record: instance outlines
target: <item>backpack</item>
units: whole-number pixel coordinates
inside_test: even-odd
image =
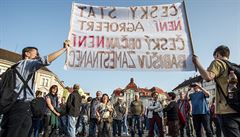
[[[45,99],[41,97],[42,98],[36,98],[31,101],[31,109],[33,117],[34,118],[43,118],[44,115],[46,110],[46,104]]]
[[[16,77],[15,73],[15,69],[17,65],[16,64],[12,66],[3,73],[1,74],[0,78],[0,114],[3,114],[7,112],[11,107],[16,100],[18,96],[20,93],[17,94],[17,93],[13,91],[15,87],[16,81],[15,82]]]
[[[27,83],[31,78],[33,75],[34,74],[30,74],[25,82],[25,80],[24,80],[20,74],[16,69],[16,66],[20,63],[16,63],[18,64],[15,64],[9,68],[3,73],[0,76],[0,114],[4,114],[10,110],[12,106],[17,100],[18,96],[20,95],[23,90],[27,88],[31,90],[27,84]],[[23,86],[18,93],[14,92],[15,86],[16,88],[16,75],[18,75],[18,76],[24,84]],[[33,94],[32,91],[31,94]],[[23,94],[26,95],[26,94],[27,93]]]
[[[233,92],[228,92],[226,96],[223,91],[218,82],[214,81],[216,82],[216,86],[218,90],[223,95],[226,100],[227,104],[233,109],[239,113],[240,113],[240,66],[231,62],[230,62],[226,60],[221,60],[226,63],[228,68],[228,75],[230,71],[234,71],[234,72],[237,77],[238,81],[236,90]]]

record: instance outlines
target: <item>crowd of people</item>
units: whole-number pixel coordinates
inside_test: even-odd
[[[200,137],[205,133],[207,137],[211,137],[216,130],[217,137],[221,137],[221,129],[218,122],[219,120],[214,112],[214,102],[209,106],[206,99],[209,95],[209,93],[197,83],[191,84],[187,93],[180,93],[178,100],[175,93],[172,92],[168,93],[167,104],[163,104],[163,100],[160,100],[158,92],[153,92],[151,97],[148,100],[148,104],[143,104],[137,91],[134,100],[128,105],[122,96],[117,97],[117,100],[114,101],[109,98],[108,94],[104,94],[100,91],[96,91],[96,98],[89,97],[87,98],[83,95],[81,96],[79,91],[80,87],[79,84],[73,84],[73,92],[66,98],[65,96],[61,97],[58,96],[58,88],[55,84],[51,86],[47,95],[43,96],[43,92],[36,90],[36,98],[31,101],[32,125],[28,134],[28,137],[40,137],[38,136],[49,137],[59,136],[68,137],[114,137],[129,136],[133,137],[136,135],[143,137],[147,135],[150,137],[160,136],[159,137],[169,136],[176,137],[183,136],[191,137],[195,136]],[[211,129],[210,122],[214,122],[215,127]],[[180,116],[183,116],[184,121],[182,121]],[[183,115],[179,115],[180,112]]]
[[[96,98],[81,96],[79,93],[80,84],[73,84],[73,90],[67,98],[63,97],[60,98],[57,96],[58,88],[55,84],[51,86],[47,95],[43,96],[42,92],[38,90],[32,94],[34,90],[33,85],[34,82],[33,75],[40,67],[48,65],[63,53],[64,53],[70,44],[66,41],[63,48],[43,58],[39,57],[37,48],[33,47],[28,47],[23,49],[22,56],[23,60],[18,63],[16,69],[21,75],[16,80],[16,87],[14,91],[20,94],[12,106],[3,116],[1,122],[1,128],[0,137],[25,137],[30,136],[38,137],[41,133],[43,137],[56,136],[61,136],[74,137],[78,136],[99,137],[104,137],[128,135],[141,137],[147,134],[150,137],[158,136],[163,137],[167,135],[174,137],[183,136],[193,137],[191,136],[201,137],[203,136],[212,137],[215,132],[217,137],[221,137],[222,133],[226,137],[239,137],[240,121],[238,113],[228,105],[226,101],[218,91],[210,106],[207,99],[210,95],[208,91],[202,87],[200,83],[193,83],[189,86],[189,90],[185,93],[180,93],[178,100],[175,93],[169,91],[166,106],[158,97],[158,93],[153,92],[148,104],[144,104],[136,90],[135,97],[129,104],[120,95],[117,99],[117,101],[111,100],[108,94],[104,94],[100,91],[96,91]],[[219,46],[214,52],[215,59],[207,70],[203,68],[198,59],[197,56],[193,56],[193,62],[203,78],[206,80],[215,80],[218,85],[224,90],[223,93],[227,91],[227,82],[228,72],[227,67],[221,59],[228,60],[230,52],[227,46]],[[21,82],[21,79],[27,79],[27,82]],[[212,121],[216,127],[212,127]]]

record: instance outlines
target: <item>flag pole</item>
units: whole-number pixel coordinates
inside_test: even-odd
[[[191,34],[190,27],[188,20],[187,12],[186,9],[185,0],[183,0],[183,5],[184,13],[186,17],[186,21],[188,32],[188,36],[190,40],[190,44],[192,53],[192,56],[195,56],[193,45],[192,38]],[[195,68],[196,73],[197,71],[197,69],[195,65],[194,64]]]

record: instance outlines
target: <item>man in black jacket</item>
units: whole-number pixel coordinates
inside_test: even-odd
[[[78,84],[74,84],[73,89],[74,90],[69,96],[67,100],[66,109],[66,111],[68,119],[67,126],[68,132],[68,136],[71,137],[75,137],[75,132],[77,120],[80,114],[80,110],[81,102],[82,99],[80,93],[79,95],[78,91],[80,87]]]

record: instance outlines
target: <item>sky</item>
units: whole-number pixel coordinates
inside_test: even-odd
[[[122,6],[120,7],[131,6],[155,5],[179,2],[179,0],[80,0],[73,1],[69,0],[0,0],[0,48],[1,48],[20,53],[23,48],[27,46],[34,46],[38,48],[41,55],[47,55],[61,48],[64,40],[67,39],[70,27],[70,19],[72,2],[76,2],[90,5],[113,6]],[[231,49],[230,61],[240,64],[240,0],[185,0],[189,24],[195,53],[200,59],[200,61],[206,69],[213,59],[212,53],[216,47],[222,44],[227,46]],[[151,88],[155,86],[159,87],[168,92],[169,92],[185,80],[198,74],[197,72],[193,71],[182,72],[178,71],[161,71],[157,72],[131,71],[102,71],[64,70],[65,54],[64,54],[53,62],[48,68],[52,71],[64,82],[66,86],[71,86],[75,83],[79,83],[82,89],[90,93],[93,97],[96,91],[100,90],[106,93],[111,94],[114,89],[119,88],[124,88],[129,83],[130,78],[134,78],[135,82],[139,88]]]

